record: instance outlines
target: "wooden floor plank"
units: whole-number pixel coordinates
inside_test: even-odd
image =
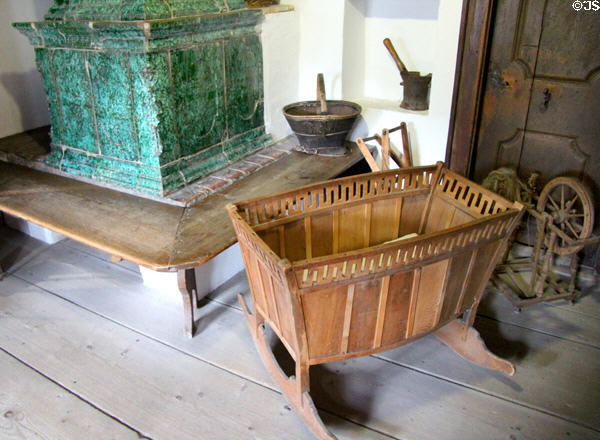
[[[484,392],[476,391],[451,382],[463,375],[474,375],[479,382],[498,381],[515,386],[510,380],[477,367],[472,367],[449,350],[440,346],[433,347],[424,340],[406,347],[426,347],[426,353],[415,357],[414,362],[406,368],[372,357],[332,364],[312,369],[314,394],[317,405],[378,430],[400,438],[506,438],[513,433],[519,438],[540,438],[551,433],[570,433],[578,438],[597,438],[597,432],[567,421],[512,403],[503,396],[496,398]],[[71,253],[63,249],[32,262],[15,274],[73,301],[186,352],[260,383],[272,384],[259,360],[239,311],[231,307],[234,303],[232,299],[240,288],[247,289],[247,284],[217,292],[216,301],[199,310],[206,315],[200,319],[201,328],[197,337],[190,341],[182,338],[179,327],[179,308],[174,304],[170,307],[156,303],[145,288],[136,289],[129,273],[115,274],[114,267],[82,255],[71,248]],[[433,356],[437,367],[453,379],[437,379],[428,372],[413,371],[421,365],[432,363]],[[93,280],[91,294],[62,280]],[[434,426],[429,421],[433,418],[445,421]],[[329,426],[335,430],[339,426],[333,421]],[[231,305],[222,306],[218,302]]]
[[[43,291],[10,275],[3,283],[0,293],[0,347],[97,407],[153,439],[275,439],[310,439],[311,435],[277,393],[133,332]],[[381,439],[381,435],[338,419],[334,426],[340,438],[358,438]]]
[[[600,350],[518,327],[478,317],[475,325],[491,351],[515,363],[517,373],[512,377],[507,377],[497,372],[491,372],[471,364],[456,355],[448,356],[449,349],[432,336],[425,337],[420,344],[413,344],[379,355],[382,359],[386,359],[490,394],[576,422],[600,431]]]
[[[4,352],[0,350],[0,432],[0,439],[34,439],[57,440],[106,439],[133,440],[141,438],[138,433],[99,411],[95,408],[52,382]]]
[[[593,287],[582,288],[582,294],[574,304],[562,301],[558,301],[554,303],[548,303],[549,306],[568,310],[600,319],[600,281]]]
[[[582,314],[569,304],[564,307],[554,307],[549,304],[539,304],[524,309],[520,312],[516,312],[513,306],[502,293],[490,289],[484,297],[478,310],[478,315],[527,328],[572,341],[590,345],[600,349],[600,318],[589,314]]]

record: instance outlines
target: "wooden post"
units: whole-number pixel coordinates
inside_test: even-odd
[[[187,269],[182,269],[178,270],[178,285],[182,298],[184,313],[184,328],[185,332],[188,337],[193,337],[196,329],[194,317],[194,311],[196,307],[196,283],[195,268],[189,268]]]

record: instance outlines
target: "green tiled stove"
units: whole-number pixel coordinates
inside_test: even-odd
[[[42,22],[13,24],[17,29],[26,35],[35,48],[37,63],[43,78],[50,110],[52,145],[46,164],[66,172],[136,191],[162,196],[233,161],[262,147],[269,140],[264,131],[262,61],[262,48],[255,28],[262,12],[247,9],[244,0],[56,0]]]

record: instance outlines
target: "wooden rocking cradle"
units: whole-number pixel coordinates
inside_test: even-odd
[[[309,367],[313,365],[367,355],[391,349],[415,340],[432,332],[464,358],[484,367],[514,375],[513,365],[489,352],[472,325],[480,298],[511,233],[519,223],[524,207],[518,203],[512,203],[438,164],[434,166],[398,169],[338,179],[227,206],[239,241],[251,290],[253,313],[248,311],[243,299],[239,296],[252,334],[262,359],[291,405],[319,439],[335,439],[319,418],[309,393]],[[282,372],[264,338],[265,322],[271,327],[295,361],[296,376],[288,377]]]

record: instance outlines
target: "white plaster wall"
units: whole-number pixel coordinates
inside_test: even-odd
[[[26,38],[11,26],[11,22],[41,20],[51,4],[51,0],[0,0],[0,138],[29,129],[49,124],[49,114],[44,92],[40,77],[36,69],[33,50]]]
[[[295,11],[265,14],[260,27],[263,50],[264,87],[265,99],[265,121],[266,131],[272,135],[275,140],[279,140],[292,133],[283,115],[282,108],[286,105],[298,100],[300,48],[299,14]]]
[[[323,73],[325,78],[325,85],[327,97],[333,99],[342,99],[342,70],[344,27],[344,16],[345,0],[282,0],[282,3],[293,5],[299,17],[300,32],[299,67],[299,95],[297,100],[316,100],[316,79],[318,73]]]

